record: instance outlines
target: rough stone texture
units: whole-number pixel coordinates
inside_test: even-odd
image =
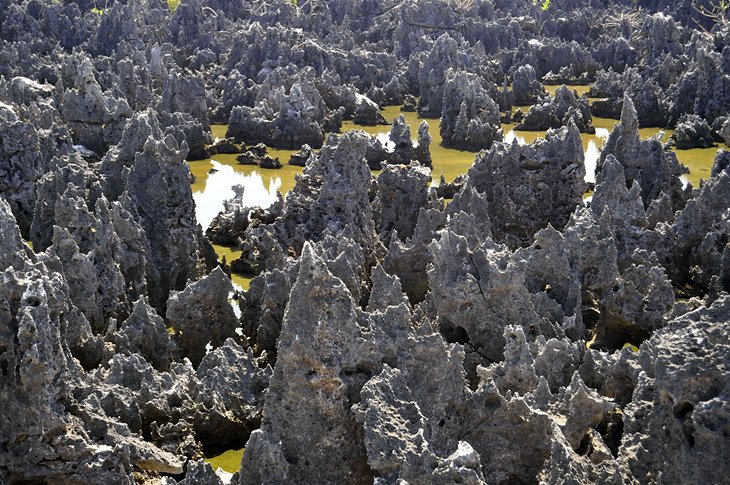
[[[30,228],[36,197],[35,190],[36,182],[44,174],[44,167],[38,130],[31,123],[25,122],[18,116],[14,107],[0,102],[0,130],[3,135],[0,139],[0,194],[10,205],[17,220],[21,227],[21,232],[27,236]]]
[[[184,161],[185,145],[181,149],[169,134],[163,141],[148,139],[142,152],[135,155],[134,166],[127,172],[123,172],[125,187],[123,202],[126,209],[138,219],[147,236],[150,249],[147,253],[147,279],[150,302],[153,307],[160,309],[172,290],[182,290],[189,279],[194,278],[199,274],[199,258],[198,231],[190,185],[190,172]]]
[[[461,64],[461,60],[458,54],[458,43],[445,32],[435,42],[418,70],[418,85],[420,96],[418,100],[418,112],[421,117],[436,117],[441,116],[444,87],[447,72],[449,68],[458,68]]]
[[[478,1],[353,2],[185,0],[174,13],[161,1],[106,2],[99,13],[94,2],[0,1],[0,404],[0,484],[266,483],[717,483],[727,475],[727,312],[730,283],[728,152],[717,154],[710,179],[694,190],[680,188],[682,168],[659,140],[641,142],[637,127],[676,128],[675,146],[707,145],[729,135],[730,35],[683,1],[553,1],[546,13],[530,2]],[[250,209],[240,190],[217,219],[210,236],[241,246],[244,255],[230,266],[256,274],[248,291],[231,296],[242,312],[237,319],[228,301],[231,286],[215,255],[195,219],[187,160],[240,152],[243,141],[258,165],[268,144],[303,149],[293,161],[306,167],[295,188],[267,209]],[[334,135],[319,154],[313,150],[347,121],[382,123],[380,107],[394,104],[442,121],[444,144],[485,150],[470,173],[435,192],[453,199],[446,205],[429,189],[430,138],[423,122],[414,141],[403,117],[394,120],[388,136]],[[592,199],[582,200],[585,176],[578,132],[591,130],[585,102],[564,87],[548,103],[539,81],[590,85],[591,114],[624,119],[609,139],[599,164]],[[560,129],[527,148],[495,142],[499,120]],[[218,478],[200,458],[247,446],[242,472]],[[232,138],[210,147],[210,122],[230,124]],[[531,112],[511,114],[513,104],[540,103]],[[168,334],[173,319],[181,333]]]
[[[365,96],[359,95],[357,98],[355,111],[353,117],[353,121],[357,124],[367,126],[386,125],[388,124],[379,111],[380,109],[377,103]]]
[[[369,188],[371,176],[364,159],[365,152],[369,137],[361,132],[350,132],[341,136],[331,135],[314,162],[305,167],[297,185],[286,197],[282,214],[275,222],[246,230],[242,257],[253,268],[273,267],[289,251],[299,254],[306,240],[319,241],[326,231],[335,234],[349,236],[361,245],[368,261],[372,259],[379,245],[377,238],[369,198]]]
[[[715,145],[714,138],[710,127],[707,122],[696,115],[687,115],[680,118],[672,135],[672,139],[676,148],[682,150],[694,148],[709,148]]]
[[[231,339],[227,339],[222,346],[208,353],[202,360],[196,372],[201,400],[204,404],[204,409],[200,411],[196,417],[197,434],[200,439],[219,449],[226,449],[236,445],[240,446],[247,440],[251,432],[260,426],[264,400],[264,394],[272,374],[271,366],[263,366],[255,358],[250,348],[246,350]]]
[[[172,293],[167,302],[166,319],[175,332],[174,337],[179,346],[183,356],[188,357],[196,368],[205,354],[208,342],[214,348],[221,346],[227,338],[235,336],[235,329],[238,325],[238,321],[228,300],[229,293],[233,292],[233,285],[227,276],[219,266],[208,275],[187,286],[183,291]]]
[[[236,160],[239,164],[246,165],[255,165],[265,169],[278,169],[283,166],[278,158],[273,158],[265,153],[260,153],[253,150],[247,150],[236,158]]]
[[[175,349],[164,321],[142,298],[141,299],[135,302],[131,315],[119,325],[119,329],[114,336],[117,352],[129,355],[135,353],[140,355],[156,369],[161,372],[168,371],[175,356]]]
[[[711,176],[714,177],[719,176],[723,172],[729,172],[728,167],[730,167],[730,151],[724,150],[719,150],[715,157],[711,171]]]
[[[538,140],[532,145],[522,146],[515,142],[511,144],[497,143],[489,151],[480,153],[469,171],[466,186],[485,194],[490,208],[490,216],[495,241],[504,242],[512,247],[529,244],[537,231],[549,224],[558,229],[562,229],[576,206],[582,203],[582,197],[585,190],[583,154],[582,145],[577,127],[572,123],[556,131],[549,131],[545,140]]]
[[[349,409],[363,384],[373,373],[375,349],[367,344],[349,292],[341,281],[333,277],[322,260],[315,255],[308,243],[303,250],[298,277],[289,300],[299,303],[290,306],[285,316],[278,346],[278,359],[267,395],[261,428],[253,433],[243,459],[239,483],[276,483],[280,480],[303,482],[315,480],[330,483],[364,483],[372,480],[362,439],[362,428],[358,426]],[[327,466],[333,458],[339,463],[337,467]]]
[[[632,401],[625,410],[625,433],[621,446],[621,453],[626,455],[632,473],[642,483],[661,474],[662,478],[671,481],[690,479],[699,482],[721,481],[728,468],[729,453],[726,446],[728,410],[722,403],[727,399],[728,377],[725,368],[730,357],[726,327],[730,310],[730,298],[726,295],[713,304],[678,317],[642,346],[640,357],[641,372],[635,376],[636,387]]]
[[[728,192],[730,191],[730,175],[725,170],[702,186],[695,197],[687,202],[686,207],[676,214],[675,223],[670,227],[659,228],[663,234],[657,249],[662,258],[662,262],[676,288],[685,288],[689,294],[703,294],[711,289],[728,291],[728,281],[722,268],[727,268],[728,240],[730,233],[730,220]]]
[[[246,202],[244,187],[239,185],[234,185],[232,188],[234,194],[233,198],[224,201],[224,209],[213,220],[206,231],[206,235],[212,243],[222,245],[234,245],[238,244],[238,238],[242,236],[244,232],[250,223],[249,219],[252,209],[245,206]]]
[[[730,119],[728,119],[722,126],[721,131],[720,129],[720,134],[723,138],[725,142],[725,144],[730,146]]]
[[[321,125],[324,119],[326,106],[317,90],[310,84],[295,83],[287,95],[283,88],[273,91],[270,98],[259,103],[253,108],[246,106],[235,107],[231,112],[226,137],[234,137],[236,141],[248,144],[264,143],[272,147],[290,149],[300,149],[305,143],[318,149],[324,143],[324,132]]]
[[[679,176],[687,172],[686,168],[677,161],[676,155],[665,149],[657,139],[644,140],[640,139],[638,122],[633,104],[629,98],[625,96],[621,121],[611,133],[603,148],[597,167],[597,172],[600,172],[608,156],[613,155],[624,167],[627,186],[637,180],[639,184],[645,208],[663,192],[671,198],[673,210],[678,210],[683,206],[686,199]]]
[[[570,89],[563,85],[556,92],[555,97],[542,103],[531,106],[522,122],[514,128],[518,130],[537,131],[545,131],[552,128],[556,129],[566,125],[572,120],[582,133],[595,133],[588,103],[585,98],[578,98]]]
[[[396,231],[397,237],[404,241],[412,236],[420,209],[425,208],[431,198],[429,187],[431,180],[430,170],[415,163],[408,166],[401,166],[385,165],[377,178],[377,196],[373,203],[373,209],[377,230],[380,237],[384,242],[389,242],[391,235]]]
[[[512,86],[512,90],[514,94],[514,103],[518,106],[528,106],[534,104],[545,91],[536,76],[535,70],[530,64],[519,67],[515,72]]]
[[[287,164],[304,167],[312,154],[312,149],[308,144],[304,144],[299,152],[292,154]]]
[[[182,471],[182,460],[146,442],[124,425],[109,419],[99,407],[90,406],[77,400],[88,384],[85,372],[71,355],[66,340],[66,330],[80,326],[83,318],[70,301],[63,277],[23,254],[24,249],[17,226],[7,204],[0,201],[0,219],[7,251],[3,252],[4,258],[16,253],[14,266],[3,270],[3,283],[0,292],[4,310],[0,318],[1,347],[0,366],[4,377],[0,385],[7,417],[0,424],[4,453],[0,454],[0,474],[5,482],[16,483],[37,477],[62,483],[133,483],[130,477],[132,469],[177,473]],[[93,434],[87,432],[86,427],[96,430]]]
[[[404,116],[401,115],[393,120],[387,141],[380,137],[376,137],[367,145],[365,156],[368,165],[371,170],[379,170],[382,163],[402,165],[407,165],[416,160],[423,166],[431,168],[432,164],[430,149],[431,138],[428,128],[428,124],[425,120],[419,124],[416,142],[412,141],[411,137],[410,126],[406,124]]]
[[[482,86],[477,76],[466,73],[449,70],[446,74],[446,79],[443,89],[443,95],[440,130],[444,146],[473,151],[489,148],[494,141],[501,141],[502,135],[499,125],[499,107]]]
[[[222,485],[223,483],[217,475],[210,464],[201,459],[194,461],[190,461],[187,465],[185,478],[177,483],[177,485]]]

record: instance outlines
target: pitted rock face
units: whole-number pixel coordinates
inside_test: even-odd
[[[500,118],[499,107],[484,88],[477,76],[462,72],[456,72],[450,69],[447,73],[443,91],[443,95],[440,130],[444,145],[464,150],[476,151],[489,148],[494,141],[502,141],[502,131],[499,125]]]
[[[643,202],[646,207],[663,192],[671,197],[673,209],[678,210],[683,206],[686,199],[679,176],[687,172],[686,168],[677,161],[677,157],[670,151],[665,149],[657,139],[641,140],[639,133],[639,124],[634,106],[630,98],[626,96],[624,101],[621,121],[609,136],[601,153],[597,168],[597,173],[602,170],[608,156],[612,155],[623,165],[628,185],[636,181],[640,184]]]
[[[36,198],[36,186],[38,179],[45,173],[44,160],[44,155],[41,151],[42,147],[39,138],[39,131],[31,122],[23,121],[17,114],[15,109],[12,105],[0,104],[0,129],[3,135],[0,139],[0,196],[9,203],[21,227],[21,231],[27,236],[29,232]]]
[[[515,128],[519,130],[536,131],[544,131],[550,129],[556,129],[566,125],[571,121],[578,127],[581,133],[595,133],[595,129],[592,124],[592,119],[588,102],[585,98],[579,98],[564,85],[557,89],[555,97],[551,99],[546,99],[542,103],[531,106],[522,122]]]
[[[431,177],[428,169],[417,164],[413,164],[406,167],[386,165],[378,177],[376,198],[373,202],[375,217],[379,235],[383,241],[388,242],[392,233],[397,232],[399,239],[404,240],[412,236],[416,223],[418,213],[422,207],[426,207],[432,198],[429,188]]]
[[[544,92],[544,91],[536,76],[535,70],[531,65],[527,64],[519,67],[515,72],[512,88],[514,95],[514,103],[519,106],[528,106],[534,104]]]
[[[274,268],[289,249],[298,255],[306,240],[318,242],[328,230],[331,234],[343,234],[355,240],[361,245],[367,261],[373,261],[380,244],[375,233],[375,224],[369,197],[371,175],[365,162],[365,153],[369,137],[363,132],[349,132],[341,136],[332,135],[315,160],[306,166],[298,184],[286,197],[282,215],[272,223],[249,228],[245,231],[245,239],[242,246],[244,259],[257,269]]]
[[[184,290],[172,294],[167,302],[166,320],[171,325],[175,332],[175,338],[184,356],[189,358],[196,368],[206,353],[206,347],[209,343],[214,348],[221,346],[226,339],[235,337],[235,330],[238,325],[238,321],[228,300],[229,294],[233,292],[233,284],[219,266],[208,275],[189,285]]]
[[[709,148],[715,146],[712,130],[706,121],[696,115],[684,115],[679,120],[672,136],[674,143],[677,148],[682,150],[694,148]]]
[[[517,144],[496,143],[490,150],[479,154],[474,164],[470,169],[465,187],[472,187],[477,191],[485,194],[490,208],[489,214],[495,241],[507,243],[511,248],[530,244],[534,234],[549,223],[559,230],[563,228],[574,209],[582,203],[582,197],[585,190],[585,175],[584,158],[579,132],[574,123],[557,131],[549,131],[545,140],[539,140],[531,145],[522,146]]]
[[[717,454],[715,450],[725,439],[718,424],[727,419],[727,409],[720,404],[727,392],[728,377],[722,368],[730,357],[725,327],[730,309],[730,298],[726,295],[713,304],[677,318],[656,334],[643,346],[640,361],[642,371],[637,377],[637,385],[632,402],[627,408],[624,438],[620,449],[626,454],[632,472],[637,479],[644,480],[658,472],[669,479],[690,476],[696,480],[716,481],[726,467],[724,451]],[[656,460],[657,454],[677,458]]]
[[[727,451],[727,315],[730,286],[730,185],[727,151],[718,152],[710,176],[695,190],[681,186],[684,170],[670,150],[730,141],[730,32],[685,2],[590,2],[571,0],[545,3],[425,0],[406,2],[339,1],[325,2],[186,0],[172,10],[166,1],[66,2],[0,0],[0,434],[0,483],[118,484],[325,483],[717,483],[730,475]],[[237,293],[197,222],[190,181],[201,165],[184,162],[236,154],[257,173],[279,166],[261,144],[300,150],[291,162],[305,167],[294,187],[268,208],[249,208],[250,191],[236,190],[208,232],[215,242],[238,245],[243,254],[230,268],[255,274],[248,291]],[[469,172],[431,191],[431,171],[451,167],[450,151],[432,148],[427,122],[408,126],[405,117],[383,120],[381,106],[439,119],[443,146],[482,151]],[[587,199],[581,134],[606,121],[590,117],[622,119],[602,150],[592,199]],[[500,121],[552,132],[529,146],[501,143]],[[246,446],[238,475],[219,474],[201,458]],[[389,137],[340,132],[351,123],[391,124]],[[650,127],[674,129],[673,146],[641,137]],[[229,138],[213,145],[212,123],[228,123]],[[549,99],[542,84],[568,83]],[[588,97],[574,95],[575,85],[590,85]]]

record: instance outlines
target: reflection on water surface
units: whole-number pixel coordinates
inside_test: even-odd
[[[190,168],[196,179],[192,186],[197,218],[205,231],[214,218],[223,208],[223,202],[234,195],[232,188],[236,184],[245,187],[245,199],[253,206],[266,207],[275,201],[277,190],[285,194],[294,187],[296,174],[301,173],[303,168],[287,165],[293,150],[269,149],[269,155],[279,158],[284,165],[282,169],[274,170],[242,165],[236,163],[236,155],[216,155],[210,160],[190,162]],[[426,119],[432,139],[430,149],[433,163],[432,184],[437,185],[442,175],[448,181],[466,173],[475,160],[476,153],[442,147],[438,119]],[[581,134],[585,158],[586,181],[595,183],[595,170],[601,147],[618,120],[599,118],[593,118],[596,134]],[[708,178],[717,148],[729,149],[724,144],[716,148],[684,150],[676,150],[677,157],[691,172],[682,178],[697,187],[701,178]],[[545,136],[544,132],[517,131],[514,124],[503,124],[504,140],[511,143],[515,140],[521,144],[527,144]],[[388,106],[381,113],[389,121],[403,114],[411,129],[411,136],[415,141],[421,120],[415,112],[402,113],[399,106]],[[342,131],[359,129],[386,141],[391,126],[362,126],[346,120],[343,124]],[[668,141],[673,131],[654,128],[642,128],[639,133],[643,140],[660,134],[662,142]],[[230,248],[215,246],[216,251],[221,258],[224,254],[229,262],[238,257],[238,252]],[[211,129],[214,139],[224,138],[227,125],[212,125]],[[249,278],[234,276],[234,282],[239,288],[248,289]],[[570,86],[581,95],[587,93],[589,86]],[[546,86],[546,90],[553,96],[558,86]]]

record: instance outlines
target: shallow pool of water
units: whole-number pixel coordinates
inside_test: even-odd
[[[285,194],[294,187],[296,174],[301,173],[303,168],[287,165],[293,150],[269,149],[269,154],[280,159],[283,169],[266,169],[238,164],[235,155],[216,155],[209,160],[190,162],[190,168],[196,179],[192,186],[197,218],[205,230],[214,218],[223,208],[223,202],[233,196],[232,186],[238,184],[245,188],[245,196],[252,206],[267,206],[276,200],[277,190]],[[449,182],[459,175],[466,173],[476,159],[476,153],[442,147],[439,128],[439,119],[426,119],[432,139],[430,147],[433,165],[432,184],[438,185],[441,175]],[[582,134],[586,168],[586,181],[595,183],[595,169],[602,145],[618,121],[604,118],[593,118],[596,135]],[[677,150],[677,157],[691,172],[682,178],[697,187],[701,178],[708,178],[717,148],[729,148],[723,144],[716,148],[705,149]],[[411,129],[411,137],[416,140],[419,123],[424,120],[414,112],[401,112],[399,106],[388,106],[381,113],[388,122],[403,114]],[[502,124],[505,141],[510,142],[516,139],[518,143],[525,144],[545,136],[545,132],[515,131],[515,124]],[[357,125],[351,121],[344,121],[342,132],[357,129],[386,140],[391,125],[371,126]],[[662,133],[662,141],[667,142],[673,131],[654,128],[641,128],[640,133],[643,140]],[[225,255],[229,263],[239,256],[241,252],[222,246],[214,246],[220,258]],[[211,129],[214,140],[224,138],[227,125],[212,125]],[[242,289],[248,289],[250,278],[234,275],[234,284]],[[580,95],[587,93],[590,86],[569,86]],[[546,86],[546,90],[553,96],[559,86]]]
[[[216,155],[211,159],[200,161],[188,162],[196,181],[192,185],[193,197],[196,203],[196,216],[199,223],[206,229],[218,213],[223,210],[223,203],[234,196],[233,185],[240,185],[244,187],[245,198],[249,201],[251,206],[258,206],[267,207],[276,200],[277,191],[287,193],[295,185],[295,175],[302,172],[302,168],[286,164],[291,156],[292,151],[270,150],[271,156],[279,156],[281,161],[285,164],[281,169],[262,169],[256,166],[242,165],[236,162],[236,155],[224,154]]]
[[[235,473],[240,470],[241,462],[243,456],[244,450],[243,448],[236,450],[228,450],[219,455],[211,457],[206,457],[205,461],[209,463],[215,471],[219,468],[229,473]]]
[[[225,257],[227,263],[229,264],[240,257],[242,252],[234,247],[212,244],[213,247],[220,261]],[[241,291],[248,291],[252,277],[240,275],[241,274],[231,273],[231,280],[236,290]]]

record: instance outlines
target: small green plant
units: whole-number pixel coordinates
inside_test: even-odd
[[[544,11],[545,11],[549,8],[551,1],[552,0],[533,0],[533,2],[532,2],[534,6],[538,6]]]
[[[622,349],[625,348],[627,348],[633,352],[638,352],[639,350],[639,348],[635,345],[629,342],[627,342],[623,345]]]
[[[94,0],[93,3],[94,4],[93,8],[90,9],[91,13],[102,16],[106,11],[108,7],[108,0],[103,0],[100,5],[100,3],[98,0]]]
[[[167,4],[170,12],[174,14],[178,8],[180,4],[181,0],[167,0]]]

